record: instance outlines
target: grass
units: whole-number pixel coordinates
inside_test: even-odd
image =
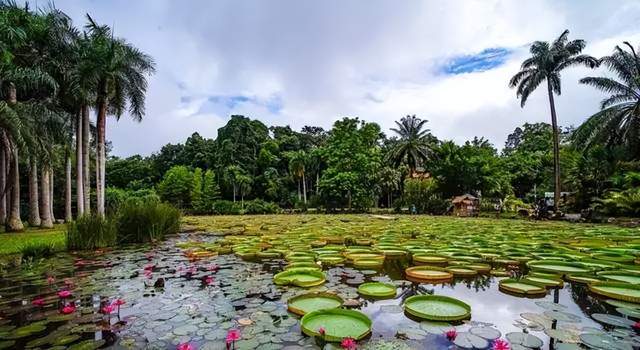
[[[19,253],[26,247],[30,247],[38,245],[54,246],[57,250],[63,250],[66,248],[65,241],[65,237],[66,225],[54,225],[56,226],[52,229],[27,228],[24,232],[18,233],[0,233],[0,255],[14,254]]]

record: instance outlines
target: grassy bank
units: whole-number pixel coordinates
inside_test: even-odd
[[[66,225],[62,224],[63,225],[57,225],[52,229],[27,228],[24,232],[18,233],[0,233],[0,255],[14,254],[20,252],[21,247],[34,244],[41,244],[52,245],[61,250],[65,250],[65,239]]]

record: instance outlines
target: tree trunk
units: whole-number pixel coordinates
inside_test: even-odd
[[[71,184],[72,180],[72,176],[71,174],[72,170],[71,157],[68,151],[66,154],[66,163],[65,172],[66,176],[65,183],[65,222],[68,223],[72,221],[72,186]]]
[[[233,187],[233,203],[237,202],[236,201],[236,186],[234,182]]]
[[[298,178],[297,189],[297,194],[298,202],[300,202],[302,198],[301,197],[301,192],[300,188],[301,188],[300,182],[300,178]]]
[[[82,166],[83,168],[82,173],[84,208],[84,212],[89,213],[91,212],[91,190],[90,167],[90,154],[89,150],[90,142],[90,127],[89,108],[87,105],[83,105],[82,114]]]
[[[49,208],[51,221],[55,223],[56,220],[55,217],[53,209],[54,199],[54,173],[52,168],[50,168],[49,171],[50,180],[49,183]]]
[[[41,218],[41,228],[53,228],[53,220],[51,216],[50,203],[50,189],[51,191],[50,181],[51,179],[49,174],[50,170],[50,165],[43,165],[41,172],[41,184],[40,188],[41,198],[40,204]]]
[[[105,164],[106,166],[105,160],[106,156],[105,147],[106,117],[107,109],[107,101],[104,95],[99,99],[99,109],[97,119],[97,143],[96,166],[96,188],[97,212],[99,216],[104,216],[105,212]]]
[[[302,175],[303,194],[304,203],[306,204],[307,202],[306,179],[304,171]]]
[[[29,173],[29,218],[28,220],[29,226],[36,227],[40,226],[41,222],[40,214],[39,210],[38,189],[38,172],[37,163],[33,156],[30,160]]]
[[[552,123],[553,135],[553,145],[554,167],[554,212],[558,214],[558,209],[560,197],[561,190],[560,175],[560,167],[559,144],[559,133],[556,113],[553,94],[551,84],[547,78],[548,91],[550,107]]]
[[[76,130],[76,191],[77,213],[78,217],[82,216],[84,212],[84,190],[83,179],[84,175],[83,168],[83,128],[82,107],[78,113],[77,117]]]
[[[0,225],[4,225],[6,221],[7,216],[6,195],[7,186],[6,179],[7,166],[6,155],[6,150],[3,146],[0,150]]]
[[[388,209],[391,208],[391,198],[392,194],[391,191],[389,191],[387,197],[387,207]]]
[[[13,164],[10,171],[11,190],[10,201],[9,215],[7,219],[6,228],[6,232],[18,232],[24,230],[24,226],[21,220],[20,205],[20,188],[19,165],[19,154],[16,145],[13,145],[12,160]]]

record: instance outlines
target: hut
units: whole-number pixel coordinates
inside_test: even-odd
[[[453,215],[463,217],[478,216],[479,210],[479,199],[476,197],[469,194],[465,194],[460,196],[454,197],[452,201],[453,207]]]

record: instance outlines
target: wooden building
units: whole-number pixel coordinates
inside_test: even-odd
[[[469,194],[465,194],[460,196],[454,197],[452,201],[453,207],[453,216],[465,217],[478,216],[479,210],[479,199],[476,197]]]

